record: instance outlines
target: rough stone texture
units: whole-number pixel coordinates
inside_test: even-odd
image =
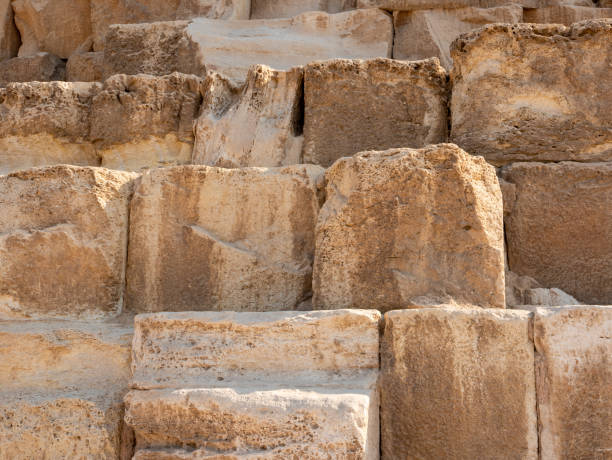
[[[589,19],[612,18],[612,8],[597,8],[585,6],[565,5],[547,7],[532,9],[525,9],[523,16],[524,18],[523,22],[532,23],[564,24],[568,26],[576,22]]]
[[[550,289],[542,288],[535,288],[527,291],[525,297],[526,305],[564,306],[567,305],[579,305],[582,303],[560,289],[554,288]]]
[[[346,386],[348,381],[354,386],[368,386],[375,383],[378,366],[378,324],[381,316],[377,311],[359,310],[336,310],[312,312],[261,312],[255,313],[209,312],[161,313],[138,315],[135,320],[135,338],[132,354],[133,388],[150,389],[239,386],[274,386],[280,384],[307,387],[332,387]],[[271,360],[272,355],[280,358]]]
[[[36,55],[25,57],[18,57],[2,61],[0,61],[0,86],[5,86],[9,83],[14,82],[32,82],[36,81],[41,82],[65,80],[66,70],[66,66],[64,62],[56,56],[48,53],[37,53]]]
[[[122,425],[122,397],[127,392],[132,328],[118,324],[102,323],[96,324],[65,321],[0,321],[0,430],[0,460],[41,459],[56,460],[74,458],[118,459],[121,453],[120,436]]]
[[[255,311],[293,309],[309,296],[311,288],[312,259],[314,254],[314,228],[319,208],[318,188],[322,186],[323,170],[317,166],[306,165],[293,167],[266,169],[224,169],[201,166],[187,166],[152,170],[142,176],[132,201],[127,288],[128,307],[136,311],[235,310]]]
[[[313,63],[305,67],[304,86],[305,102],[304,143],[304,162],[329,166],[337,159],[370,149],[382,150],[395,147],[418,147],[446,141],[447,131],[447,105],[448,93],[447,74],[436,59],[407,63],[387,59],[361,60],[336,59],[329,61]]]
[[[528,276],[520,276],[511,271],[506,270],[505,276],[506,284],[506,305],[510,308],[515,308],[523,306],[532,306],[537,305],[550,306],[581,305],[581,302],[558,288],[544,288],[534,279]]]
[[[90,0],[13,0],[12,5],[15,15],[15,22],[21,37],[21,46],[19,50],[19,56],[29,56],[41,51],[49,52],[63,58],[67,58],[92,34],[90,14]]]
[[[253,166],[274,167],[301,163],[303,105],[302,101],[303,89],[303,72],[300,67],[286,71],[276,71],[266,66],[255,66],[249,72],[246,83],[237,101],[220,113],[218,104],[210,105],[204,109],[195,126],[195,143],[192,163],[231,168]]]
[[[612,307],[567,307],[551,309],[538,308],[535,313],[534,337],[537,354],[536,364],[538,405],[540,421],[540,442],[541,458],[551,459],[574,458],[607,459],[612,451],[612,397]]]
[[[71,166],[56,166],[22,171],[0,177],[0,215],[4,216],[0,223],[0,318],[55,317],[77,317],[90,318],[114,315],[121,311],[128,226],[128,200],[131,193],[131,182],[135,175],[98,168],[83,168]]]
[[[400,308],[443,303],[472,304],[480,306],[504,307],[504,260],[502,198],[495,170],[481,158],[472,156],[451,144],[442,144],[418,150],[408,149],[389,150],[385,152],[365,152],[338,161],[326,172],[327,196],[316,226],[316,252],[313,278],[314,304],[316,308],[375,308],[384,311]]]
[[[510,3],[514,3],[529,8],[537,8],[543,4],[554,3],[555,0],[550,1],[542,0],[518,0],[510,2],[507,0],[356,0],[356,6],[359,8],[380,8],[392,11],[408,11],[426,9],[448,9],[468,7],[485,8],[489,8],[508,5]],[[579,2],[585,0],[575,0]]]
[[[37,166],[61,163],[69,163],[79,165],[99,165],[99,160],[89,139],[91,99],[99,87],[95,84],[86,83],[42,82],[30,82],[28,83],[13,83],[0,90],[0,115],[2,119],[0,126],[0,174],[5,174],[13,170]]]
[[[153,0],[91,0],[91,14],[94,37],[94,50],[99,51],[104,49],[104,39],[110,25],[117,24],[152,23],[152,22],[182,20],[197,17],[207,17],[213,19],[248,19],[250,10],[250,0]]]
[[[355,0],[251,0],[251,19],[284,18],[292,17],[304,12],[311,11],[324,11],[330,13],[337,13],[355,8]]]
[[[504,169],[502,178],[511,183],[511,187],[504,187],[504,198],[510,211],[505,217],[506,236],[510,269],[518,274],[531,276],[544,285],[559,288],[583,302],[594,304],[612,304],[612,205],[612,163],[587,164],[563,162],[558,164],[526,163],[516,163]]]
[[[98,154],[101,158],[102,166],[117,169],[137,170],[144,167],[164,166],[189,163],[191,159],[194,138],[193,124],[199,112],[203,88],[202,79],[196,76],[175,73],[169,76],[159,77],[144,75],[133,76],[127,75],[116,75],[106,80],[102,88],[93,98],[92,109],[91,141],[95,142]]]
[[[452,61],[450,55],[450,45],[459,35],[470,31],[486,24],[499,22],[508,23],[522,23],[523,9],[518,3],[494,8],[479,8],[471,7],[451,9],[440,9],[409,11],[394,11],[394,18],[395,33],[393,55],[394,59],[411,60],[418,60],[435,56],[440,59],[442,65],[449,70],[452,66]]]
[[[19,33],[14,23],[14,15],[11,4],[11,0],[0,0],[0,61],[15,57],[17,55],[20,44],[20,40]]]
[[[66,66],[66,80],[71,81],[90,82],[101,81],[103,76],[103,64],[104,56],[103,52],[87,52],[83,53],[74,53],[68,60]]]
[[[495,459],[538,459],[538,447],[533,345],[530,337],[531,323],[530,312],[495,310],[454,310],[449,307],[388,312],[385,316],[385,327],[381,349],[381,437],[383,458],[396,459],[404,458]]]
[[[612,20],[582,21],[571,26],[522,24],[516,25],[490,25],[462,36],[453,43],[451,53],[453,59],[452,126],[451,139],[470,153],[483,156],[495,165],[524,160],[549,161],[612,161],[612,112],[608,109],[612,103],[612,81],[609,77],[612,57]]]

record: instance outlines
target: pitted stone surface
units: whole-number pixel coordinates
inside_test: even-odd
[[[14,15],[10,0],[0,0],[0,61],[15,57],[18,52],[20,44],[20,36],[14,22]]]
[[[283,18],[292,17],[304,12],[311,11],[324,11],[330,13],[335,13],[353,9],[355,6],[355,0],[251,0],[251,19]]]

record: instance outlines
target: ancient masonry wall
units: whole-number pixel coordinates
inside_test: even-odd
[[[407,459],[611,459],[612,453],[612,5],[609,0],[229,0],[0,0],[0,460]]]

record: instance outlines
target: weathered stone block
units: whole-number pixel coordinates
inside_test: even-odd
[[[0,318],[49,317],[77,317],[90,318],[115,315],[121,311],[128,226],[128,200],[131,194],[131,181],[136,175],[96,168],[83,168],[63,165],[22,171],[0,177],[0,213],[3,217],[0,223]]]
[[[534,23],[563,24],[568,26],[576,22],[589,19],[612,18],[612,8],[596,8],[592,6],[560,5],[531,9],[525,9],[523,22]]]
[[[418,147],[446,141],[447,129],[447,100],[448,96],[447,75],[436,59],[407,63],[387,59],[365,60],[353,60],[337,59],[324,62],[316,62],[306,66],[304,79],[305,107],[304,138],[304,162],[329,166],[337,159],[370,149],[382,150],[395,147]]]
[[[388,312],[385,316],[385,327],[381,349],[381,437],[383,458],[443,458],[466,459],[479,458],[498,459],[517,458],[534,460],[538,458],[538,446],[533,344],[530,337],[531,321],[529,312],[494,310],[454,310],[449,307]]]
[[[508,5],[510,3],[506,0],[356,0],[356,4],[358,8],[380,8],[392,11],[401,11],[445,9],[461,8],[466,7],[489,8]],[[529,8],[535,8],[541,6],[550,2],[543,0],[519,0],[511,2]]]
[[[511,183],[511,187],[504,190],[504,197],[510,212],[505,217],[506,236],[510,269],[519,274],[531,276],[544,285],[561,289],[582,302],[607,304],[612,303],[612,205],[612,163],[601,163],[585,164],[569,162],[563,162],[558,164],[526,163],[516,163],[504,169],[502,178]]]
[[[594,20],[577,23],[571,26],[522,24],[518,25],[490,25],[462,36],[453,43],[451,53],[453,60],[452,124],[451,139],[470,153],[483,156],[494,165],[501,165],[516,161],[558,161],[571,160],[591,162],[612,160],[612,112],[608,109],[612,103],[612,82],[608,63],[612,58],[612,20]]]
[[[17,57],[5,60],[0,62],[0,85],[4,86],[12,82],[36,82],[59,81],[65,80],[66,70],[66,66],[64,62],[56,56],[48,53],[40,53],[35,55],[26,57]]]
[[[17,55],[20,44],[20,40],[19,33],[14,22],[14,15],[10,0],[0,0],[0,61],[15,57]]]
[[[316,226],[316,251],[313,280],[314,304],[316,308],[375,308],[383,311],[413,306],[431,305],[447,302],[504,308],[504,261],[502,196],[494,169],[481,158],[472,156],[451,144],[441,144],[418,150],[400,149],[383,152],[365,152],[338,161],[326,171],[327,197]]]
[[[439,9],[408,11],[394,11],[394,18],[395,33],[393,55],[394,59],[415,60],[438,57],[445,68],[449,69],[453,66],[450,54],[450,45],[459,35],[470,31],[486,24],[499,22],[508,23],[522,23],[523,9],[518,3],[494,8],[480,8],[470,7],[450,9]]]
[[[538,406],[540,420],[540,444],[541,458],[553,459],[576,458],[608,459],[612,445],[612,397],[612,366],[610,362],[612,355],[612,307],[563,307],[565,308],[536,309],[534,333],[537,354],[536,365]]]
[[[301,166],[267,169],[222,169],[203,166],[186,166],[154,170],[145,173],[139,183],[132,203],[127,298],[129,308],[137,311],[232,310],[254,311],[292,309],[308,297],[311,289],[312,260],[314,253],[314,228],[319,208],[318,189],[323,178],[323,170],[315,166]]]
[[[101,81],[103,76],[103,62],[104,56],[103,52],[86,52],[82,53],[73,53],[68,60],[66,66],[66,81],[83,82],[90,82]]]
[[[335,13],[353,9],[355,6],[355,0],[251,0],[251,19],[285,18],[292,17],[304,12],[313,11],[324,11],[330,13]]]
[[[194,139],[193,124],[199,112],[203,89],[203,80],[196,76],[175,73],[169,76],[159,77],[144,75],[133,76],[125,75],[116,75],[106,80],[101,89],[92,99],[92,110],[91,141],[95,142],[98,154],[101,158],[102,166],[117,169],[139,170],[140,168],[190,163]]]
[[[13,170],[51,164],[66,163],[81,165],[99,165],[99,160],[89,139],[91,99],[98,88],[97,84],[52,82],[50,83],[30,82],[9,84],[6,88],[0,89],[0,112],[2,119],[0,126],[0,174],[5,174]]]
[[[228,107],[225,98],[204,108],[195,126],[195,143],[192,163],[231,168],[252,166],[274,167],[301,163],[303,106],[302,101],[303,89],[303,72],[300,67],[286,71],[277,71],[265,66],[255,66],[249,72],[246,83],[236,101]]]
[[[0,389],[0,459],[5,460],[42,458],[52,460],[71,458],[90,458],[116,460],[121,454],[120,435],[123,423],[122,399],[127,390],[129,374],[130,346],[132,334],[131,328],[119,324],[103,323],[98,324],[63,321],[0,321]]]

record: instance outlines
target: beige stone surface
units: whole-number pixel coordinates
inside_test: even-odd
[[[135,321],[135,337],[132,354],[132,388],[149,389],[239,386],[263,387],[281,384],[296,387],[343,387],[348,385],[369,387],[375,382],[378,368],[379,312],[370,310],[336,310],[308,312],[261,312],[255,313],[209,312],[159,313],[137,315]]]
[[[454,63],[452,74],[453,88],[451,105],[452,117],[451,140],[471,153],[483,156],[497,166],[516,161],[558,161],[569,160],[595,162],[612,160],[612,113],[609,109],[612,96],[609,62],[612,57],[612,19],[580,22],[571,26],[522,24],[516,25],[490,25],[462,36],[453,43],[451,53]]]
[[[145,75],[116,75],[106,80],[101,89],[93,98],[90,135],[105,168],[138,170],[141,168],[190,163],[194,139],[193,124],[198,114],[204,88],[202,79],[196,76],[175,73],[170,75],[161,77]]]
[[[14,22],[14,15],[10,0],[0,0],[0,61],[15,57],[19,51],[20,41],[19,33]]]
[[[397,147],[418,147],[446,141],[447,131],[447,107],[448,97],[447,74],[436,59],[407,63],[387,59],[361,60],[336,59],[329,61],[311,63],[305,67],[304,162],[329,166],[337,159],[370,149],[382,150]]]
[[[612,307],[566,307],[550,309],[538,308],[535,313],[534,333],[537,356],[536,364],[538,405],[540,421],[540,444],[541,458],[551,459],[574,458],[608,459],[612,448],[612,433],[610,429],[612,422],[612,366],[610,362],[612,355]]]
[[[187,166],[153,170],[144,174],[137,187],[132,203],[127,288],[127,307],[136,311],[235,310],[257,311],[266,310],[292,310],[310,295],[311,287],[312,259],[314,255],[314,228],[319,208],[319,192],[324,171],[313,164],[282,168],[221,169],[204,166]]]
[[[221,111],[218,103],[209,105],[204,108],[195,126],[195,144],[193,154],[193,163],[230,168],[251,166],[274,167],[301,163],[303,103],[303,69],[295,68],[288,71],[277,71],[265,66],[255,66],[249,70],[246,83],[234,104]],[[225,99],[221,98],[221,104],[227,106]]]
[[[97,84],[83,83],[47,82],[29,82],[27,83],[12,83],[0,89],[0,112],[2,119],[0,126],[0,174],[5,174],[13,170],[37,166],[61,163],[68,163],[80,165],[99,165],[99,160],[89,139],[91,99],[98,88]]]
[[[128,200],[131,194],[133,174],[94,168],[86,168],[63,165],[19,171],[0,177],[0,215],[4,216],[0,223],[0,318],[74,317],[91,318],[114,316],[121,311],[124,280],[128,224]]]
[[[504,259],[502,198],[495,170],[480,157],[475,157],[450,144],[440,144],[421,149],[394,149],[383,152],[365,152],[338,161],[326,171],[327,197],[319,215],[316,230],[316,252],[313,277],[314,308],[374,308],[384,311],[406,307],[450,303],[497,307],[504,307]]]
[[[32,56],[24,57],[17,57],[0,61],[0,86],[5,86],[9,83],[14,82],[34,82],[61,81],[65,80],[66,70],[66,66],[64,62],[56,56],[48,53],[41,52]]]
[[[250,0],[112,0],[91,0],[91,17],[94,36],[94,49],[98,51],[103,50],[105,45],[105,36],[111,24],[120,24],[147,23],[190,19],[196,17],[207,17],[213,19],[248,19],[250,11]]]
[[[15,16],[15,22],[21,36],[21,46],[19,50],[19,56],[29,56],[41,51],[49,52],[63,58],[68,58],[92,33],[90,13],[90,0],[13,0],[12,5]]]
[[[104,72],[103,65],[104,56],[103,52],[86,52],[82,53],[73,53],[68,60],[66,64],[66,81],[83,82],[90,82],[101,81]]]
[[[502,177],[513,185],[503,191],[509,210],[505,218],[506,236],[510,269],[518,274],[531,276],[543,285],[561,289],[582,302],[594,304],[612,304],[612,205],[612,163],[595,163],[589,164],[569,162],[556,163],[516,163],[504,169]]]
[[[455,310],[448,307],[388,312],[385,316],[385,327],[381,347],[381,437],[383,458],[395,459],[404,458],[500,459],[517,458],[534,460],[538,458],[538,446],[533,344],[530,337],[531,325],[530,313],[521,311],[487,310]]]
[[[355,0],[251,0],[251,19],[284,18],[292,17],[304,12],[311,11],[322,11],[330,13],[335,13],[349,10],[355,7]]]
[[[582,305],[582,303],[570,295],[557,288],[544,288],[534,279],[528,276],[520,276],[511,271],[506,270],[505,276],[506,288],[506,306],[509,308],[521,308],[521,306],[532,306],[536,305],[549,306]]]
[[[443,9],[450,9],[467,7],[488,8],[503,6],[513,3],[529,8],[534,8],[545,5],[549,3],[556,3],[560,0],[519,0],[510,2],[507,0],[356,0],[356,6],[359,8],[380,8],[391,11],[408,11],[426,9],[424,10]],[[584,0],[575,0],[579,2]]]
[[[1,321],[0,326],[0,348],[2,355],[0,365],[0,460],[41,459],[57,460],[70,458],[118,459],[121,452],[122,396],[127,392],[132,328],[112,323],[85,323],[69,321]]]
[[[573,23],[589,19],[612,18],[612,8],[596,8],[592,6],[560,5],[531,9],[525,9],[523,16],[524,18],[523,22],[532,23],[536,23],[563,24],[568,26]]]
[[[442,65],[449,70],[452,66],[452,61],[450,55],[450,45],[459,35],[470,31],[486,24],[499,22],[508,23],[516,23],[523,22],[523,8],[517,4],[513,4],[492,8],[481,8],[471,7],[448,9],[440,9],[405,11],[394,11],[394,18],[395,35],[393,53],[393,58],[410,61],[429,58],[434,56],[440,59]]]

